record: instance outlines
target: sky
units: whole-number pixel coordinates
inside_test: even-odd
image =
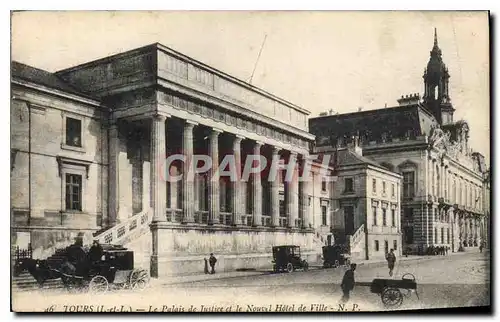
[[[12,17],[12,59],[49,71],[55,71],[131,49],[158,42],[222,71],[245,81],[249,80],[255,67],[252,84],[309,110],[312,117],[330,109],[339,113],[355,112],[360,108],[367,110],[396,106],[398,97],[412,93],[423,93],[423,75],[433,43],[434,28],[437,28],[438,42],[450,74],[450,96],[455,109],[455,120],[465,119],[470,125],[470,146],[490,160],[489,22],[487,12],[418,11],[380,12],[299,11],[205,12],[200,11],[106,12],[46,12],[15,12]],[[265,38],[260,58],[256,60]]]

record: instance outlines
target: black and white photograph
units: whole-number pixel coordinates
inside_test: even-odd
[[[346,313],[468,308],[491,311],[490,254],[492,250],[490,124],[490,12],[484,11],[11,11],[10,112],[10,194],[11,312],[119,313]]]

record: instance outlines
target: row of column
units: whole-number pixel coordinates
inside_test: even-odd
[[[166,116],[158,115],[152,118],[151,137],[151,205],[154,215],[153,221],[160,221],[166,213],[166,181],[161,172],[163,168],[163,159],[166,155],[166,147],[165,128]],[[194,223],[195,204],[194,195],[194,165],[191,161],[193,154],[193,129],[197,123],[186,121],[184,127],[182,140],[183,144],[183,153],[186,159],[183,165],[183,173],[192,175],[183,175],[182,180],[183,197],[182,201],[183,209],[182,223]],[[308,186],[307,182],[298,183],[296,175],[293,180],[287,181],[286,198],[286,212],[289,226],[294,227],[299,217],[303,218],[305,227],[309,226]],[[219,157],[218,144],[219,135],[223,131],[213,128],[209,138],[209,151],[213,164],[210,170],[208,193],[209,201],[209,213],[208,224],[219,224],[219,179],[217,170]],[[243,208],[244,192],[241,186],[245,183],[241,180],[241,143],[244,137],[235,134],[232,147],[236,166],[236,180],[232,181],[232,194],[231,199],[233,215],[232,225],[243,225],[242,216],[245,212]],[[253,226],[260,226],[262,222],[262,185],[260,173],[254,173],[252,179],[253,201]],[[277,179],[270,182],[271,218],[272,226],[279,227],[279,183]],[[264,143],[256,141],[253,150],[253,155],[260,155]],[[289,162],[295,162],[294,172],[298,171],[296,164],[297,158],[297,152],[290,152]],[[276,161],[280,159],[279,148],[273,146],[272,159]],[[305,158],[301,161],[307,162]]]

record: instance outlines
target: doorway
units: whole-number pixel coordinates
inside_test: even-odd
[[[354,211],[353,206],[348,206],[344,207],[344,215],[345,229],[345,233],[346,235],[350,235],[354,234],[355,230],[354,221]]]

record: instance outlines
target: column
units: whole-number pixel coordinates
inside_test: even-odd
[[[298,195],[298,188],[297,167],[296,165],[297,153],[292,151],[289,156],[288,162],[286,168],[285,182],[286,192],[286,210],[288,225],[288,227],[296,227],[295,221],[298,216],[298,201],[297,203]]]
[[[209,192],[209,213],[208,224],[218,224],[219,222],[220,201],[219,190],[220,183],[219,178],[219,172],[218,170],[219,162],[218,143],[219,135],[222,131],[214,128],[210,134],[209,141],[209,149],[210,157],[212,161],[212,165],[210,169]]]
[[[262,190],[261,175],[260,171],[257,173],[253,173],[253,180],[252,184],[253,190],[253,226],[262,226]],[[255,157],[260,156],[261,154],[261,147],[263,144],[262,142],[256,141],[254,146],[253,153]],[[253,161],[256,162],[261,162],[259,161]]]
[[[241,168],[242,164],[241,157],[241,142],[243,138],[242,136],[236,135],[233,142],[233,153],[235,164],[235,180],[231,182],[232,188],[232,205],[233,221],[233,225],[239,225],[243,224],[241,218],[243,210],[242,207],[242,193],[241,184],[242,186],[241,177]]]
[[[279,180],[278,178],[279,174],[278,172],[274,178],[270,178],[270,190],[271,196],[270,200],[271,208],[271,222],[273,227],[279,227]],[[273,164],[278,164],[278,160],[281,158],[279,154],[280,148],[276,147],[273,147],[272,154],[272,160]]]
[[[164,169],[164,163],[166,155],[166,141],[165,126],[166,116],[162,115],[157,115],[152,118],[151,127],[151,142],[150,165],[151,175],[150,179],[151,195],[151,207],[153,211],[153,221],[161,220],[164,218],[166,209],[166,182],[165,173],[161,173],[162,169]]]
[[[193,131],[194,127],[197,123],[186,120],[184,125],[183,138],[183,153],[185,158],[185,162],[183,164],[183,173],[182,177],[183,189],[182,199],[183,211],[183,223],[190,223],[194,222],[194,176],[195,178],[194,169],[194,163],[192,162],[193,154]]]
[[[304,156],[302,160],[303,167],[302,180],[299,186],[300,206],[299,210],[301,213],[304,228],[309,228],[310,221],[309,206],[309,189],[310,185],[309,184],[312,179],[311,171],[311,161],[307,160],[307,156]]]
[[[119,208],[119,143],[118,124],[112,123],[109,128],[109,141],[108,156],[109,160],[108,175],[108,187],[109,191],[108,202],[108,218],[110,226],[114,226],[117,220]]]

